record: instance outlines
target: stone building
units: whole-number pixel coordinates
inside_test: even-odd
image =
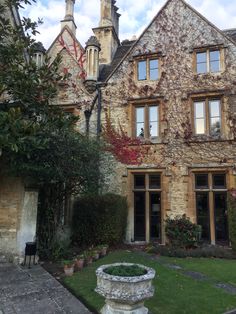
[[[236,29],[221,31],[183,0],[168,0],[138,39],[119,41],[119,15],[115,0],[101,0],[101,15],[99,25],[93,29],[94,33],[83,48],[76,36],[76,24],[74,18],[74,8],[75,0],[66,0],[65,15],[61,23],[61,30],[47,51],[52,63],[57,55],[61,56],[60,72],[68,74],[68,80],[59,82],[57,96],[53,103],[80,117],[78,129],[93,136],[101,132],[101,127],[107,114],[116,128],[120,126],[131,137],[138,138],[147,151],[140,165],[127,165],[114,161],[113,166],[114,170],[107,179],[104,185],[104,189],[127,196],[129,207],[126,242],[141,242],[157,241],[164,244],[166,240],[164,228],[166,217],[186,214],[192,221],[202,225],[202,237],[211,244],[222,244],[228,243],[227,211],[226,196],[229,189],[236,187],[236,131],[235,127],[236,101]],[[0,191],[0,251],[22,252],[23,242],[32,238],[35,229],[36,215],[30,216],[30,207],[36,208],[37,192],[31,190],[19,179],[1,178]],[[42,48],[34,55],[40,64],[42,61]],[[20,226],[33,226],[31,231]]]
[[[137,40],[119,42],[119,13],[114,0],[101,0],[101,16],[99,26],[93,29],[95,37],[90,37],[84,50],[76,39],[73,12],[74,0],[67,0],[66,16],[62,22],[62,31],[47,52],[53,57],[58,53],[62,54],[64,71],[69,71],[74,81],[74,86],[59,86],[57,104],[77,111],[81,118],[79,124],[80,130],[92,133],[100,132],[100,121],[104,122],[106,112],[115,127],[121,126],[130,137],[138,137],[148,151],[141,165],[130,166],[114,162],[114,173],[107,177],[107,189],[126,195],[129,203],[127,242],[158,241],[165,244],[165,235],[164,226],[166,217],[186,214],[192,221],[202,225],[202,238],[212,244],[228,243],[227,205],[226,201],[227,191],[235,186],[236,166],[235,120],[236,108],[236,29],[220,30],[183,0],[169,0],[157,14]]]

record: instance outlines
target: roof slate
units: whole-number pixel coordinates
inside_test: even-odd
[[[223,30],[223,33],[235,41],[236,41],[236,28],[232,29]]]
[[[110,75],[126,54],[131,47],[135,42],[135,40],[131,41],[126,40],[122,42],[121,46],[118,47],[111,64],[107,65],[102,65],[100,66],[100,70],[99,81],[104,82],[109,75]]]

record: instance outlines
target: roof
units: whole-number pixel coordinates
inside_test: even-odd
[[[100,66],[100,70],[99,81],[103,82],[104,81],[105,81],[108,76],[113,72],[122,59],[127,53],[136,40],[128,41],[130,40],[124,40],[118,48],[110,65],[102,65]]]
[[[236,41],[236,28],[232,28],[234,29],[229,29],[223,30],[223,33],[227,35],[229,37],[235,41]]]

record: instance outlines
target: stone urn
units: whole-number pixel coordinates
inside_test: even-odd
[[[96,270],[97,280],[97,286],[95,290],[99,294],[106,298],[105,299],[106,304],[104,306],[101,311],[102,314],[148,314],[148,309],[144,305],[144,301],[150,298],[154,295],[154,288],[152,285],[152,280],[155,276],[155,270],[154,270],[143,265],[127,263],[117,263],[109,265],[104,265],[100,267]],[[136,265],[146,270],[146,274],[140,276],[130,277],[125,277],[110,275],[103,271],[107,269],[107,268],[121,265],[130,266]]]

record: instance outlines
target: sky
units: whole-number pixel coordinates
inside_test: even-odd
[[[131,39],[134,35],[139,36],[164,4],[167,0],[117,0],[115,4],[119,7],[120,19],[120,40]],[[27,16],[34,20],[42,18],[44,23],[39,28],[40,33],[36,39],[42,42],[47,49],[60,31],[60,21],[64,18],[65,12],[65,0],[37,0],[36,4],[27,7],[21,11],[21,15]],[[236,0],[185,0],[214,24],[221,29],[236,28]],[[98,27],[100,15],[100,0],[76,0],[75,7],[75,14],[74,16],[77,27],[77,37],[81,44],[83,45],[93,33],[92,30],[93,27]]]

